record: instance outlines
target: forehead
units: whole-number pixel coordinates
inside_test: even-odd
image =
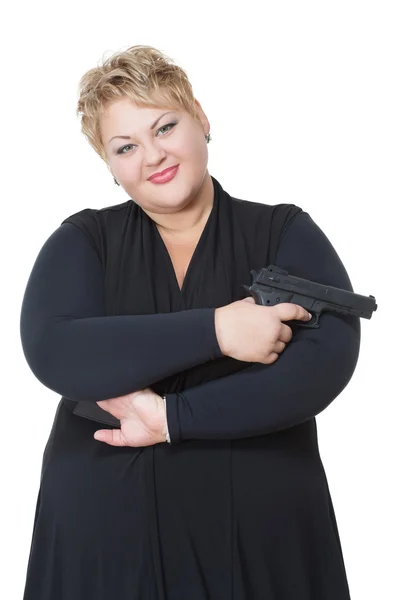
[[[181,112],[174,107],[162,105],[150,107],[146,106],[140,106],[128,98],[121,98],[110,103],[105,107],[100,119],[100,124],[101,128],[107,130],[111,127],[113,128],[127,123],[146,126],[150,126],[162,113],[171,111],[176,112]]]

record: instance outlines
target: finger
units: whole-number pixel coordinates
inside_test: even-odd
[[[244,298],[244,301],[249,302],[254,304],[256,303],[254,298],[251,296]]]
[[[120,420],[125,416],[126,410],[126,401],[118,397],[102,401],[97,401],[96,403],[100,408],[109,413],[116,418]]]
[[[290,320],[300,320],[309,321],[312,316],[308,311],[299,305],[290,303],[284,303],[276,305],[274,308],[278,313],[279,318],[283,321]]]
[[[112,398],[105,400],[96,402],[97,405],[104,410],[113,414],[112,411],[116,409],[115,408],[112,402],[116,398]]]
[[[94,433],[94,438],[99,441],[104,442],[110,445],[117,446],[127,446],[126,442],[123,437],[120,429],[110,429],[105,430],[99,430]]]
[[[278,340],[274,346],[274,351],[279,354],[285,349],[286,345],[284,342],[279,341]]]
[[[280,341],[287,343],[292,340],[293,332],[291,328],[291,327],[283,323],[282,322],[281,327],[281,328],[278,339]]]
[[[277,353],[273,352],[271,352],[268,357],[266,361],[263,361],[263,364],[271,364],[277,360],[279,356]]]

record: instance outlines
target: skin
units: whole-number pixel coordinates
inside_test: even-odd
[[[194,119],[189,113],[166,106],[151,108],[138,106],[126,97],[110,103],[100,121],[100,131],[109,170],[126,192],[156,224],[165,241],[185,252],[196,243],[212,209],[214,194],[213,184],[207,168],[208,152],[205,136],[211,129],[208,120],[197,99],[196,104],[199,120]],[[162,398],[149,387],[126,395],[97,402],[100,407],[121,420],[121,428],[95,431],[95,439],[114,446],[146,446],[165,442],[167,425],[166,411]],[[157,185],[148,180],[148,176],[177,164],[181,165],[173,180],[165,184]],[[166,111],[172,111],[162,117],[153,130],[150,125]],[[110,139],[119,135],[130,136],[130,139]],[[167,127],[171,123],[177,123],[172,127]]]
[[[149,108],[137,107],[128,98],[123,98],[110,105],[100,121],[100,130],[103,144],[105,149],[108,168],[127,193],[157,225],[160,230],[176,239],[189,241],[196,237],[198,231],[207,219],[213,204],[213,184],[207,168],[208,152],[205,136],[211,127],[197,99],[196,106],[200,121],[195,120],[186,111],[176,110],[162,117],[154,129],[150,131],[150,125],[164,112],[173,110],[169,107]],[[150,175],[180,163],[179,171],[172,181],[161,185],[156,185],[147,179]],[[130,140],[114,139],[109,143],[110,138],[117,135],[127,135],[132,136]],[[177,121],[177,125],[171,128],[164,126]],[[121,147],[123,154],[116,154]]]
[[[124,446],[141,447],[166,442],[166,431],[167,423],[166,412],[162,398],[150,388],[147,388],[122,396],[97,402],[99,406],[120,420],[121,424],[121,429],[107,429],[95,431],[94,438],[114,446]]]

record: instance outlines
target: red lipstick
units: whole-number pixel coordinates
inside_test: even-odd
[[[161,172],[153,174],[153,175],[148,178],[148,180],[152,181],[154,183],[165,183],[173,179],[177,172],[179,167],[179,164],[172,167],[170,167]]]

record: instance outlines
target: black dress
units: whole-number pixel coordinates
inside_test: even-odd
[[[251,285],[250,271],[273,263],[297,276],[353,291],[349,277],[330,241],[305,211],[293,204],[270,205],[232,198],[213,176],[214,203],[180,291],[167,249],[152,219],[132,200],[102,209],[85,209],[66,219],[41,248],[28,282],[21,309],[21,339],[26,359],[36,378],[61,397],[44,455],[23,600],[346,600],[350,599],[338,530],[326,477],[319,453],[315,416],[327,407],[348,384],[357,364],[360,340],[360,319],[323,313],[319,329],[305,329],[292,324],[293,338],[273,365],[244,363],[221,355],[214,328],[214,309],[247,296],[242,284]],[[167,417],[172,442],[137,448],[111,446],[93,439],[95,430],[113,427],[111,415],[94,403],[150,386],[167,397]]]

